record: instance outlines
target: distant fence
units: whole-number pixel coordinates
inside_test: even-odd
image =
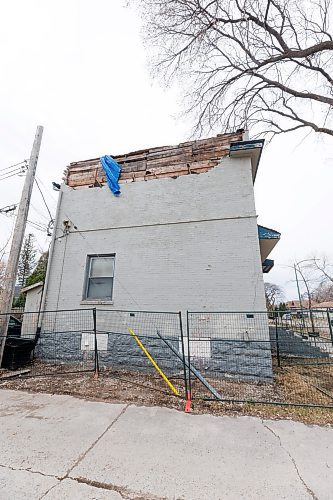
[[[276,313],[273,313],[273,317],[277,316],[279,323],[282,327],[292,331],[300,335],[304,338],[316,338],[324,341],[325,342],[333,342],[333,309],[312,309],[308,310],[302,309],[293,310],[287,311],[281,316]]]
[[[5,350],[5,366],[14,371],[24,350],[26,358],[23,376],[54,375],[87,372],[104,373],[114,377],[125,377],[132,383],[140,383],[152,390],[157,390],[185,398],[214,400],[228,402],[286,404],[333,407],[333,312],[328,310],[276,312],[189,312],[185,315],[175,312],[129,311],[103,310],[93,308],[86,309],[24,313],[20,327],[14,324],[9,327]],[[0,330],[0,342],[4,342],[4,336]]]

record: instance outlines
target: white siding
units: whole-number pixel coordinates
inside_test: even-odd
[[[116,253],[116,261],[113,305],[104,306],[113,309],[184,310],[217,310],[226,311],[265,310],[265,305],[250,159],[244,158],[231,159],[225,158],[219,166],[204,174],[130,183],[121,185],[122,195],[118,198],[114,197],[108,187],[71,189],[64,185],[61,205],[57,222],[56,235],[48,282],[45,309],[49,310],[88,307],[82,301],[86,260],[88,254]],[[72,220],[71,233],[62,239],[62,220]]]

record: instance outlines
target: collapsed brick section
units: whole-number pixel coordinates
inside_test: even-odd
[[[211,138],[186,142],[175,146],[167,146],[151,148],[125,154],[112,156],[118,162],[122,170],[119,182],[124,183],[149,180],[167,177],[178,177],[184,175],[204,173],[215,167],[221,159],[229,154],[230,143],[243,140],[243,132],[239,131],[231,134],[221,134]],[[105,174],[98,157],[94,159],[71,163],[64,172],[64,181],[70,187],[93,186],[103,185],[106,181]]]

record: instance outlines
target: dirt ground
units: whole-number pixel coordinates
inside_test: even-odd
[[[185,403],[183,395],[184,385],[182,377],[174,377],[170,380],[183,396],[174,396],[160,378],[150,374],[139,372],[127,372],[107,369],[101,372],[97,379],[92,372],[82,373],[68,373],[59,375],[55,369],[54,375],[29,377],[3,378],[8,372],[3,371],[0,375],[0,388],[33,392],[41,392],[55,394],[66,394],[89,400],[130,403],[145,406],[163,406],[184,411]],[[319,388],[312,383],[308,368],[300,367],[299,370],[285,368],[276,378],[274,385],[242,383],[233,381],[220,381],[220,386],[216,388],[224,398],[296,402],[309,401],[319,404],[333,405],[332,397],[328,397],[322,384]],[[286,406],[270,404],[248,403],[234,403],[211,401],[196,399],[191,402],[191,413],[209,413],[215,415],[250,415],[262,418],[281,419],[289,419],[306,423],[333,426],[333,408],[313,408],[298,406]],[[209,395],[200,382],[194,381],[192,387],[192,393],[205,397]],[[326,367],[316,368],[321,374]],[[323,380],[327,380],[327,376],[323,376]]]

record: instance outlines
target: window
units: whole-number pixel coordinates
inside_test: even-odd
[[[93,255],[88,257],[87,262],[87,269],[84,299],[93,299],[112,300],[114,273],[115,255],[99,255],[97,256]]]

